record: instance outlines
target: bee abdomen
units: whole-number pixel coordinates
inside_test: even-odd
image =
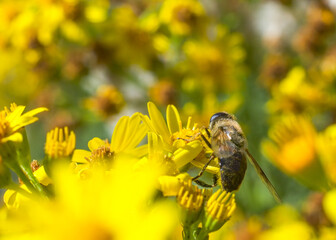
[[[221,182],[223,189],[229,192],[231,192],[237,190],[241,184],[242,181],[244,177],[247,166],[245,155],[242,152],[238,151],[231,156],[226,158],[220,158],[219,161],[220,168]]]

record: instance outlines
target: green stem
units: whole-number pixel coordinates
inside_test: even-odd
[[[208,240],[209,238],[209,233],[205,230],[203,229],[205,228],[202,228],[197,237],[198,240]]]
[[[21,169],[19,165],[14,161],[12,160],[10,160],[5,162],[6,166],[16,173],[17,175],[26,186],[31,192],[36,192],[36,191],[33,185],[32,185],[27,177]]]
[[[29,182],[34,188],[37,192],[41,194],[41,196],[47,197],[47,194],[45,190],[42,186],[38,181],[34,175],[31,169],[26,167],[27,166],[20,165],[20,167],[22,171],[28,180]]]

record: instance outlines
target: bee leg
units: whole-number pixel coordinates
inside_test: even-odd
[[[211,148],[211,144],[203,134],[201,134],[201,136],[203,140],[207,145],[210,149]]]
[[[203,187],[210,188],[214,187],[215,186],[206,183],[200,180],[195,180],[195,184],[196,183],[199,185]]]
[[[210,188],[216,187],[218,184],[218,178],[217,174],[214,174],[213,177],[213,184],[211,185],[204,182],[200,180],[194,180],[195,182],[196,183],[201,186],[203,187]]]
[[[208,138],[212,137],[211,136],[211,135],[208,128],[205,128],[205,130],[207,134]]]
[[[213,177],[213,183],[212,187],[214,187],[218,185],[218,182],[219,178],[217,174],[214,174]]]
[[[212,155],[211,156],[208,161],[204,166],[198,175],[192,178],[193,181],[197,180],[198,178],[202,176],[202,175],[206,169],[207,167],[210,163],[215,157],[216,156]]]

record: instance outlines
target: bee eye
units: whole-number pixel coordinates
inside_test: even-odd
[[[215,122],[216,121],[220,118],[227,119],[233,119],[233,116],[225,112],[218,112],[220,113],[215,113],[210,119],[210,124]]]
[[[213,115],[210,119],[210,123],[214,122],[216,118],[218,118],[222,116],[222,115],[221,111],[220,113],[217,113]]]

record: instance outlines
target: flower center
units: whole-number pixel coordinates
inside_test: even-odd
[[[180,131],[176,132],[171,136],[172,140],[172,142],[175,142],[177,140],[183,140],[187,142],[190,142],[196,140],[200,140],[200,132],[198,128],[196,129],[183,129]]]
[[[103,145],[92,151],[90,157],[86,158],[87,161],[92,164],[96,165],[100,165],[104,167],[108,167],[111,163],[113,160],[115,155],[113,151],[111,151],[109,146]]]

